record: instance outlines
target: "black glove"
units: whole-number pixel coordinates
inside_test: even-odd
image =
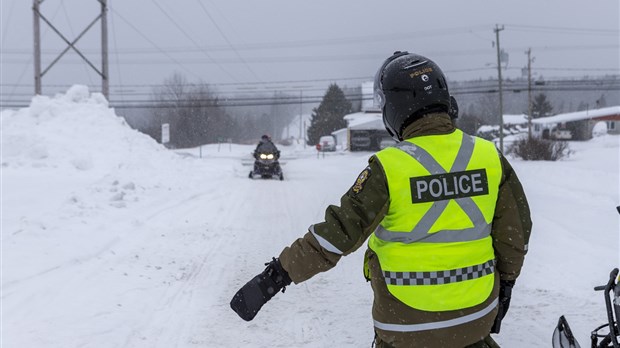
[[[490,332],[496,334],[500,332],[501,322],[507,313],[509,308],[511,297],[512,289],[515,283],[515,280],[500,280],[500,290],[499,297],[498,312],[493,325]]]
[[[280,290],[285,291],[285,287],[292,283],[288,274],[281,266],[279,259],[274,258],[271,262],[265,264],[267,267],[263,272],[256,276],[247,283],[235,294],[230,303],[231,308],[243,319],[250,322],[256,315],[263,305],[271,299]]]

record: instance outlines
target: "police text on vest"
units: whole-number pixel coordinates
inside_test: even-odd
[[[410,182],[412,198],[412,203],[422,203],[427,202],[461,198],[488,194],[488,182],[485,168],[483,169],[465,171],[410,178]]]

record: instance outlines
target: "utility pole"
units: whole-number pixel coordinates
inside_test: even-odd
[[[299,138],[297,139],[302,139],[302,132],[303,134],[302,127],[302,109],[303,111],[302,104],[302,96],[303,90],[300,89],[299,108],[300,106],[299,117]],[[305,144],[305,141],[304,142]]]
[[[109,101],[109,85],[108,52],[108,41],[107,18],[107,0],[99,0],[101,4],[101,41],[102,47],[101,51],[102,55],[102,71],[101,75],[102,79],[102,93]]]
[[[504,26],[500,27],[496,23],[496,27],[494,30],[496,35],[497,57],[498,78],[499,82],[499,111],[500,129],[500,133],[499,137],[500,141],[500,150],[503,154],[503,133],[504,129],[503,122],[503,102],[502,79],[501,70],[500,49],[499,32],[504,30]]]
[[[107,0],[97,0],[101,5],[101,13],[89,23],[85,29],[72,41],[70,41],[40,12],[40,5],[44,0],[33,0],[33,24],[34,46],[34,64],[35,94],[42,94],[42,78],[61,58],[66,53],[72,49],[94,70],[102,77],[102,93],[108,100],[109,98],[108,50],[107,23]],[[40,20],[42,20],[68,45],[49,65],[45,70],[41,70],[41,52],[40,29]],[[86,57],[75,45],[98,20],[101,20],[102,58],[102,66],[101,71],[92,63]]]
[[[40,30],[39,5],[42,0],[33,0],[33,24],[34,46],[34,68],[35,90],[35,95],[40,95],[42,91],[41,82],[41,58],[40,35]]]
[[[531,64],[532,60],[531,55],[531,47],[527,49],[526,53],[528,57],[528,140],[531,140],[532,134],[532,112],[531,91]]]

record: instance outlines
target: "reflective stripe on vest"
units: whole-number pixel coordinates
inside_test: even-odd
[[[386,215],[369,239],[369,246],[377,255],[388,291],[406,305],[419,310],[440,312],[463,309],[478,305],[488,299],[494,286],[495,258],[490,233],[501,177],[501,164],[495,146],[490,142],[467,135],[456,129],[452,134],[427,136],[415,138],[379,152],[377,156],[386,174],[390,196],[390,206]]]
[[[457,198],[457,203],[469,217],[474,224],[473,228],[461,230],[457,234],[452,230],[445,230],[431,234],[427,233],[451,201],[447,200],[435,202],[433,206],[414,227],[411,233],[391,232],[379,225],[375,231],[375,235],[382,240],[387,241],[406,243],[421,241],[428,243],[434,243],[455,242],[477,240],[489,236],[492,227],[486,221],[480,210],[471,197]],[[432,175],[447,173],[427,151],[408,142],[402,142],[395,146],[415,158]],[[474,141],[470,136],[463,134],[462,143],[450,172],[465,171],[473,153]]]
[[[428,330],[448,328],[470,322],[481,318],[491,312],[498,304],[498,300],[496,299],[489,305],[480,311],[467,315],[453,319],[442,321],[418,324],[392,324],[384,323],[374,320],[374,326],[379,329],[387,331],[400,332],[414,332]]]
[[[384,277],[387,284],[394,285],[429,285],[446,284],[479,278],[493,273],[495,264],[494,260],[490,260],[485,263],[446,271],[420,272],[397,272],[383,271]]]

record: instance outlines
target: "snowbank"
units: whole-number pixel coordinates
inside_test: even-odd
[[[59,94],[52,98],[45,96],[34,96],[29,107],[17,111],[7,110],[1,112],[2,131],[3,167],[55,168],[59,170],[95,171],[105,173],[123,168],[140,168],[145,171],[172,165],[177,159],[151,138],[130,128],[122,117],[117,116],[100,93],[90,94],[87,87],[77,85],[70,88],[66,94]]]

